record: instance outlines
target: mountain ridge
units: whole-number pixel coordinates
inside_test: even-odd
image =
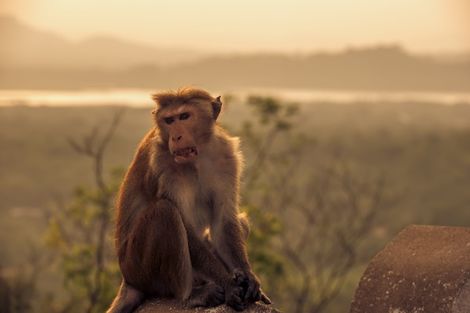
[[[210,54],[188,50],[166,50],[105,35],[95,36],[76,43],[72,43],[52,33],[37,31],[26,26],[14,19],[0,16],[0,36],[6,44],[0,46],[0,89],[55,89],[100,88],[173,88],[183,85],[197,85],[209,88],[279,87],[336,90],[403,91],[425,91],[470,92],[470,58],[454,59],[444,59],[433,56],[411,54],[399,45],[381,45],[359,48],[350,48],[332,53],[320,52],[306,54],[254,53]]]
[[[192,61],[201,57],[203,53],[198,51],[182,48],[158,47],[147,44],[106,35],[95,35],[76,42],[68,40],[54,32],[39,30],[24,23],[14,17],[7,15],[0,15],[0,38],[4,44],[0,46],[0,67],[7,68],[24,67],[39,68],[67,68],[71,69],[80,68],[101,68],[113,70],[127,68],[141,64],[151,64],[157,66],[169,65],[186,61]]]

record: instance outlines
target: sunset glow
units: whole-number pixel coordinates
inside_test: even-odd
[[[466,0],[412,0],[380,1],[364,0],[350,1],[344,0],[322,1],[269,1],[263,0],[255,1],[241,0],[236,2],[203,0],[199,1],[181,0],[171,1],[85,0],[81,1],[65,0],[4,0],[0,6],[0,13],[12,15],[39,29],[56,32],[74,42],[91,36],[104,34],[159,46],[175,46],[207,51],[240,52],[264,51],[303,52],[318,50],[335,50],[350,46],[358,46],[382,44],[399,44],[412,51],[421,52],[457,52],[470,50],[470,6]]]

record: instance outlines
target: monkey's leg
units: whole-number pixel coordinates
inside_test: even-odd
[[[126,253],[120,256],[121,269],[126,282],[150,296],[161,297],[174,297],[180,300],[187,300],[191,294],[192,286],[192,269],[186,230],[181,216],[178,209],[169,201],[161,199],[148,208],[143,210],[136,216],[134,224],[130,231],[126,247]]]
[[[118,294],[111,305],[111,307],[105,313],[131,313],[143,302],[144,298],[144,294],[136,289],[128,285],[123,281],[120,286]]]

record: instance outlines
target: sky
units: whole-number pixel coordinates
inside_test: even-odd
[[[399,44],[411,51],[433,53],[454,53],[470,51],[470,0],[274,0],[239,0],[235,1],[213,0],[78,0],[0,0],[0,13],[11,14],[30,25],[48,31],[53,31],[71,40],[76,41],[95,35],[109,35],[157,46],[180,47],[219,52],[299,52],[339,50],[348,47],[372,46],[379,44]]]

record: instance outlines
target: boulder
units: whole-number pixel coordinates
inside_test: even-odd
[[[157,300],[151,300],[146,302],[137,309],[135,313],[236,313],[236,311],[226,305],[222,305],[217,307],[211,308],[188,308],[176,300],[159,299]],[[246,313],[281,313],[270,306],[262,304],[256,304],[250,305],[247,309],[242,312]]]
[[[372,259],[360,281],[350,308],[350,313],[470,313],[470,228],[412,225],[402,231],[380,252]]]

